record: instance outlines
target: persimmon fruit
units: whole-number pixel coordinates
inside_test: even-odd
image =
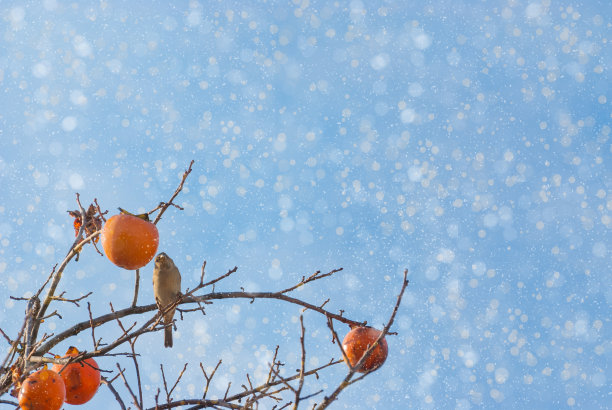
[[[342,345],[346,355],[350,363],[353,368],[356,365],[371,345],[373,345],[382,332],[370,327],[355,327],[345,336]],[[388,353],[388,347],[384,336],[378,344],[367,358],[357,370],[358,372],[365,373],[378,369],[386,360]]]
[[[59,410],[64,403],[66,392],[64,381],[56,372],[45,367],[29,375],[23,382],[19,391],[18,398],[20,409],[27,410]]]
[[[80,362],[72,363],[66,366],[59,364],[54,364],[52,370],[58,372],[64,382],[66,391],[65,402],[74,405],[80,405],[85,403],[92,399],[96,393],[100,385],[101,376],[96,361],[92,358],[88,358]],[[76,348],[71,346],[63,357],[72,357],[76,356],[80,353]]]
[[[152,260],[156,253],[159,242],[159,235],[156,226],[152,223],[136,216],[122,213],[111,217],[107,220],[102,229],[101,236],[101,242],[106,255],[111,262],[120,267],[130,270],[134,270],[142,267]]]

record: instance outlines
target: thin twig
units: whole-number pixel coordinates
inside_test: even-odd
[[[0,334],[5,338],[8,343],[8,344],[12,344],[12,341],[6,333],[0,328]]]
[[[27,315],[22,324],[22,326],[15,340],[11,342],[10,338],[3,332],[4,337],[12,344],[2,364],[1,368],[5,368],[8,363],[12,362],[14,356],[17,351],[17,347],[26,329],[28,317],[27,319]]]
[[[191,173],[193,164],[194,164],[194,160],[192,160],[189,165],[188,169],[184,173],[181,182],[168,202],[161,204],[155,209],[148,214],[150,214],[157,210],[157,209],[161,208],[160,212],[156,217],[153,223],[156,224],[160,221],[163,214],[167,209],[171,205],[177,206],[172,202],[176,198],[183,188],[183,186],[189,174]]]
[[[131,306],[132,307],[136,307],[137,305],[138,296],[139,290],[140,274],[139,269],[135,269],[135,280],[134,291],[133,300]]]
[[[139,409],[143,409],[142,408],[139,404],[138,400],[135,395],[130,386],[119,364],[120,363],[116,363],[116,368],[117,366],[120,375],[123,380],[125,385],[129,392],[132,397],[133,402],[135,406]]]
[[[273,364],[277,363],[277,359],[279,348],[279,347],[277,344],[272,360],[272,364]],[[268,375],[266,383],[267,383],[273,380],[272,375],[273,371],[273,367],[271,365]]]
[[[317,271],[313,274],[307,278],[303,277],[301,281],[297,284],[291,287],[284,290],[280,291],[280,293],[287,293],[292,291],[310,282],[321,279],[331,276],[336,273],[343,270],[343,268],[338,268],[324,274],[321,274],[321,271]]]
[[[94,350],[97,350],[99,344],[96,340],[95,335],[95,327],[93,324],[93,318],[91,310],[91,306],[89,302],[87,304],[89,319],[89,320],[91,327],[92,345]]]
[[[112,384],[112,381],[110,381],[104,377],[101,377],[101,379],[102,383],[106,385],[113,394],[119,405],[122,410],[126,410],[125,404],[124,403],[121,397],[117,391]]]
[[[328,318],[328,322],[327,323],[330,330],[332,334],[332,343],[337,343],[341,352],[341,354],[344,360],[352,371],[354,369],[353,368],[347,355],[345,351],[341,341],[335,329],[334,328],[332,319]]]
[[[272,380],[272,377],[261,385],[228,397],[223,402],[224,404],[239,401],[249,396],[253,396],[253,399],[248,402],[253,403],[262,398],[287,390],[286,386],[272,392],[267,392],[271,388],[299,378],[299,373],[292,376],[282,380]],[[206,406],[219,405],[216,401],[200,399],[202,400],[188,400],[176,401],[167,406],[159,406],[159,409],[169,409],[174,407],[178,407],[181,403],[184,405],[190,404],[194,405],[193,409],[198,409],[206,407]],[[313,375],[318,378],[318,372],[328,367],[342,363],[342,360],[332,360],[330,362],[319,367],[305,372],[303,376],[307,377]],[[243,406],[236,405],[235,407],[228,407],[231,408],[251,408],[247,405]],[[272,376],[272,372],[270,372],[270,376]],[[218,364],[215,369],[220,365]],[[212,379],[212,373],[210,377]]]
[[[28,358],[31,354],[33,345],[36,341],[33,337],[33,331],[35,327],[36,318],[41,305],[40,300],[37,295],[33,295],[27,305],[26,318],[25,341],[25,348],[24,357]],[[27,366],[27,360],[24,364],[24,366]]]
[[[301,354],[301,361],[300,366],[298,387],[295,393],[294,409],[297,410],[300,402],[300,395],[302,391],[304,383],[304,376],[306,356],[305,341],[305,329],[303,321],[303,315],[300,315],[300,328],[301,332],[300,336]]]
[[[203,373],[206,380],[206,383],[202,399],[205,399],[209,389],[209,386],[211,382],[214,375],[221,364],[223,360],[219,360],[219,361],[211,373],[209,377],[202,364],[203,363],[200,363],[200,367]]]
[[[166,393],[167,400],[165,401],[168,403],[170,403],[170,394],[168,390],[167,383],[165,376],[164,367],[163,369],[163,364],[160,364],[160,367],[162,375],[162,379],[165,393]],[[156,404],[157,402],[157,397],[156,399]]]
[[[52,298],[53,300],[67,302],[75,304],[78,308],[80,305],[78,302],[90,296],[90,295],[94,293],[91,291],[86,294],[80,297],[75,299],[71,299],[65,298],[63,296],[65,292],[63,292],[58,296],[53,296]]]
[[[203,286],[203,281],[205,274],[206,260],[204,260],[201,269],[201,275],[199,284]]]
[[[64,260],[63,260],[54,276],[49,289],[42,303],[37,317],[38,321],[34,325],[32,333],[33,338],[36,339],[40,322],[44,317],[49,305],[53,298],[56,289],[62,277],[63,272],[68,263],[77,255],[84,244],[92,241],[94,237],[96,237],[99,231],[92,234],[84,240],[82,239],[82,235],[88,222],[86,213],[80,202],[80,196],[77,192],[76,199],[79,206],[82,220],[77,236]]]
[[[138,389],[139,397],[139,407],[142,408],[144,404],[143,399],[142,387],[141,382],[140,371],[138,363],[137,356],[135,349],[135,344],[138,336],[133,337],[129,337],[128,340],[132,353],[131,357],[133,361],[136,373]],[[124,336],[128,337],[129,330],[137,324],[135,322],[130,328],[126,330],[121,322],[121,321],[118,317],[116,320],[119,326],[124,333]],[[112,303],[110,305],[112,311],[114,311]]]
[[[214,284],[229,276],[237,271],[237,267],[234,267],[234,268],[230,270],[224,274],[200,286],[201,288],[209,286]],[[204,272],[204,268],[205,264],[204,263],[202,270]],[[202,275],[202,280],[203,278],[203,273]]]

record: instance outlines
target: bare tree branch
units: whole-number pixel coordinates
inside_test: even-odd
[[[276,299],[295,304],[320,313],[325,316],[350,325],[357,326],[365,325],[365,322],[358,322],[333,313],[323,309],[315,305],[293,297],[288,296],[279,292],[214,292],[198,296],[185,296],[177,301],[176,305],[181,305],[195,303],[206,303],[212,300],[241,298],[254,300],[257,299]],[[35,355],[41,355],[47,352],[54,346],[62,341],[83,331],[93,326],[98,327],[108,322],[127,316],[140,314],[158,309],[156,304],[132,307],[100,316],[92,321],[90,320],[79,323],[54,337],[36,351]],[[234,272],[235,268],[229,271],[220,277],[225,277]],[[207,286],[219,280],[219,277],[203,285]],[[169,309],[175,305],[171,304],[166,308]]]
[[[352,379],[356,372],[378,346],[380,342],[388,333],[390,328],[393,323],[401,302],[405,290],[409,282],[407,278],[408,272],[409,271],[405,270],[401,289],[387,325],[385,326],[376,340],[364,353],[359,361],[353,366],[350,365],[350,361],[346,360],[350,368],[348,374],[344,379],[329,397],[325,397],[324,401],[317,408],[317,410],[321,410],[325,409],[333,402],[337,399],[342,390],[349,386]],[[342,347],[342,345],[334,330],[334,336],[337,340],[343,355],[346,359],[346,355]],[[376,370],[375,368],[368,373]]]
[[[338,342],[342,357],[347,358],[334,327],[335,320],[353,327],[367,324],[344,316],[344,311],[333,312],[324,308],[330,300],[310,302],[288,294],[343,270],[338,268],[322,274],[319,270],[311,274],[302,276],[297,283],[278,291],[261,292],[233,291],[216,292],[215,286],[237,272],[237,266],[204,283],[206,260],[202,264],[199,281],[193,289],[188,288],[167,306],[159,306],[155,303],[138,306],[140,271],[136,270],[132,303],[128,308],[117,310],[110,304],[110,312],[94,318],[91,306],[87,301],[87,320],[70,326],[60,333],[38,336],[44,319],[64,313],[64,304],[57,304],[57,309],[47,314],[53,301],[69,302],[80,308],[79,302],[91,296],[92,292],[75,299],[65,298],[65,292],[55,295],[68,263],[78,261],[81,250],[88,242],[95,246],[100,235],[105,213],[95,199],[85,212],[77,192],[76,197],[79,211],[68,211],[75,219],[76,237],[62,262],[54,266],[42,287],[31,298],[12,298],[28,303],[22,326],[14,341],[0,329],[2,335],[10,347],[0,369],[0,397],[41,365],[55,363],[63,365],[62,371],[68,364],[77,363],[93,367],[86,359],[94,357],[108,357],[123,356],[132,360],[137,386],[128,382],[126,369],[117,361],[115,376],[111,378],[102,377],[102,383],[106,385],[114,396],[121,409],[129,408],[113,384],[118,378],[122,379],[136,409],[145,409],[138,348],[141,335],[162,330],[175,323],[164,324],[163,315],[171,309],[179,310],[181,316],[196,312],[206,313],[203,308],[223,299],[245,299],[251,303],[258,299],[270,299],[300,307],[300,368],[289,371],[279,359],[280,345],[276,346],[265,378],[256,385],[248,373],[238,392],[232,391],[233,380],[227,383],[221,398],[208,399],[213,379],[222,365],[221,359],[209,373],[200,362],[204,380],[201,398],[173,398],[189,369],[186,363],[171,387],[166,378],[164,365],[160,363],[166,404],[159,404],[161,389],[157,388],[154,408],[159,410],[176,408],[257,409],[264,402],[277,410],[288,408],[298,409],[306,400],[322,393],[322,389],[303,395],[308,376],[319,379],[321,370],[344,362],[332,358],[324,365],[308,370],[306,365],[307,349],[303,312],[310,310],[324,317],[332,334],[332,342]],[[403,285],[389,320],[376,341],[367,350],[355,366],[349,365],[349,372],[340,385],[317,408],[326,409],[346,387],[363,379],[368,373],[357,376],[356,371],[379,344],[383,337],[389,334],[408,282],[405,270]],[[49,356],[50,351],[60,343],[75,337],[87,329],[91,331],[92,349],[70,357]],[[157,225],[168,208],[184,209],[174,203],[192,170],[195,161],[191,161],[169,201],[161,203],[146,215],[158,213],[153,223]],[[111,322],[116,323],[121,332],[113,341],[95,337],[109,327]],[[118,351],[126,342],[131,348],[127,351]],[[45,288],[47,293],[41,302],[39,298]],[[12,401],[0,400],[0,403],[15,405]],[[97,369],[102,372],[112,372],[108,370]]]

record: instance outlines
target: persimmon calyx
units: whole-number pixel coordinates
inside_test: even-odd
[[[150,219],[148,213],[136,214],[134,214],[120,207],[118,207],[119,210],[121,214],[123,214],[133,216],[139,218],[148,222],[150,222]]]

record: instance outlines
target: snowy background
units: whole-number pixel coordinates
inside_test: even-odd
[[[170,209],[160,224],[160,248],[174,258],[183,275],[183,288],[196,286],[203,259],[210,279],[237,265],[239,271],[216,289],[281,290],[315,271],[344,267],[344,271],[296,294],[316,305],[331,297],[328,308],[381,327],[388,318],[406,267],[411,281],[390,337],[388,363],[365,381],[344,391],[332,408],[430,409],[523,408],[609,408],[611,397],[612,214],[610,48],[612,6],[607,0],[407,1],[177,1],[171,6],[161,1],[1,1],[0,8],[0,327],[13,337],[18,333],[25,304],[7,297],[32,295],[73,241],[72,220],[65,211],[76,209],[75,191],[86,206],[96,197],[104,210],[148,211],[171,195],[192,158],[195,168],[178,200],[185,210]],[[260,380],[276,344],[289,372],[299,367],[299,308],[271,301],[222,300],[207,307],[207,315],[191,314],[178,323],[174,349],[163,349],[161,332],[139,339],[141,372],[148,407],[161,383],[160,362],[172,380],[187,362],[191,363],[176,397],[200,397],[204,380],[197,363],[210,368],[223,358],[211,395],[222,395],[229,380],[237,393],[247,372]],[[96,315],[130,305],[134,274],[116,267],[89,247],[67,270],[61,286],[71,298],[94,290],[89,300]],[[321,315],[305,313],[309,369],[340,356]],[[64,320],[52,317],[41,330],[60,333],[71,323],[88,319],[86,309],[57,303]],[[305,386],[305,394],[335,387],[347,370],[339,364]],[[151,264],[143,269],[140,303],[152,303]],[[106,408],[114,399],[105,386],[86,408]],[[53,352],[62,354],[71,343],[91,350],[91,336],[86,332]],[[110,339],[118,333],[113,323],[97,333]],[[115,357],[97,361],[103,369],[115,369]],[[133,379],[131,362],[122,361]],[[126,389],[115,383],[127,401]]]

